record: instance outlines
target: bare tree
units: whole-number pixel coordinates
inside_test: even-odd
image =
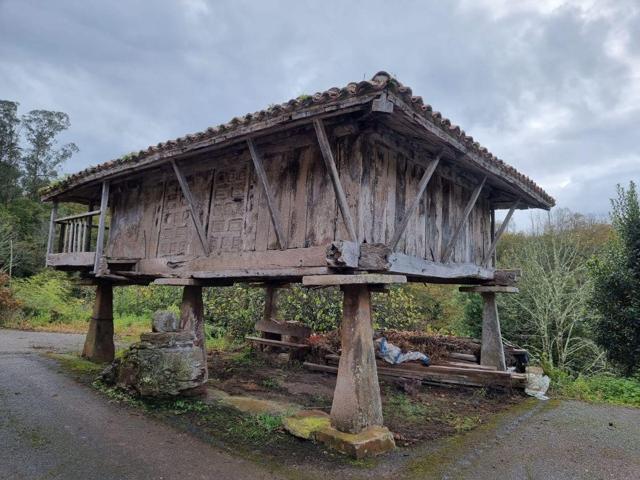
[[[534,233],[515,249],[505,254],[504,263],[522,268],[523,274],[518,295],[509,296],[503,300],[504,318],[511,337],[517,338],[537,356],[543,358],[553,366],[564,370],[589,371],[601,369],[604,365],[604,353],[591,339],[595,318],[588,304],[593,292],[586,261],[591,254],[582,244],[580,230],[572,226],[566,211],[561,211],[541,222],[536,222]]]

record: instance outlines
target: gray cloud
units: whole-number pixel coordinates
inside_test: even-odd
[[[341,2],[333,1],[207,2],[203,0],[115,2],[0,0],[0,97],[20,101],[23,111],[33,108],[59,109],[70,114],[73,126],[64,139],[75,141],[82,151],[65,166],[65,171],[74,171],[185,133],[196,131],[290,98],[369,77],[382,68],[392,73],[500,157],[533,178],[557,198],[559,205],[587,213],[606,214],[617,184],[640,179],[640,152],[637,146],[640,108],[640,14],[636,0],[579,0],[557,1],[460,0],[456,2]]]

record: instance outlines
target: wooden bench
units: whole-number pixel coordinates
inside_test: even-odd
[[[255,329],[263,335],[261,337],[247,336],[245,339],[262,347],[267,346],[272,347],[276,347],[297,352],[309,348],[308,343],[303,343],[308,339],[312,332],[311,328],[297,323],[289,322],[281,322],[266,320],[261,320],[256,323]]]

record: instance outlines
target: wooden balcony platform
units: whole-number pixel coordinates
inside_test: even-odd
[[[72,252],[68,253],[52,253],[47,255],[47,266],[49,266],[62,269],[66,267],[71,267],[75,268],[84,267],[88,267],[93,268],[95,260],[95,252]]]

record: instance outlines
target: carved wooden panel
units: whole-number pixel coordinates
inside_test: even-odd
[[[171,180],[166,183],[163,204],[160,233],[158,247],[158,256],[161,257],[179,255],[185,254],[187,249],[187,243],[189,239],[189,230],[191,226],[190,212],[177,180]]]
[[[247,159],[240,159],[234,162],[223,163],[220,167],[216,166],[214,173],[214,179],[208,233],[208,241],[211,252],[237,252],[243,249],[243,235],[244,216],[246,211],[249,165]]]

